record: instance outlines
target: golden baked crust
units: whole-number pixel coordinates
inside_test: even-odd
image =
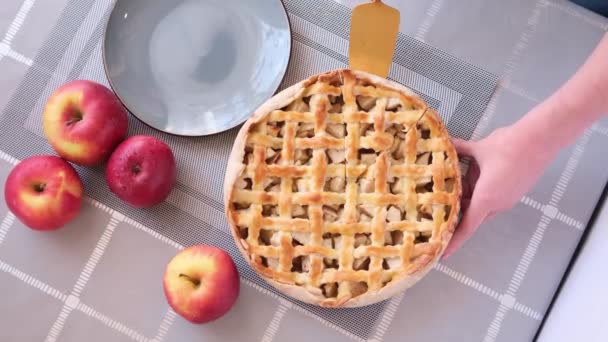
[[[302,301],[327,307],[355,307],[378,302],[408,288],[430,270],[450,241],[458,216],[461,187],[457,155],[437,114],[410,90],[396,83],[359,71],[337,70],[309,78],[279,93],[264,104],[242,127],[235,142],[228,164],[224,187],[225,207],[232,234],[244,257],[261,276],[284,293]]]

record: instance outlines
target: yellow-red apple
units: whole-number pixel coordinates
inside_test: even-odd
[[[216,247],[203,245],[199,245],[184,249],[175,256],[168,264],[163,280],[164,291],[169,304],[175,312],[193,323],[203,323],[217,319],[227,313],[234,304],[238,296],[240,287],[239,274],[233,261],[228,253]]]
[[[126,136],[128,127],[128,117],[126,111],[114,93],[103,85],[88,80],[79,80],[68,83],[57,89],[47,102],[43,115],[43,130],[50,144],[61,157],[77,164],[89,166],[97,165],[105,161],[116,147]]]
[[[164,201],[174,187],[176,180],[176,165],[174,156],[169,146],[155,137],[142,135],[130,137],[119,145],[110,157],[106,170],[106,179],[110,189],[114,193],[122,200],[135,207],[149,207]]]
[[[72,166],[64,160],[55,156],[36,156],[25,159],[12,169],[5,183],[5,198],[8,208],[26,225],[35,230],[52,230],[60,228],[72,220],[80,211],[83,193],[83,186],[78,175]]]

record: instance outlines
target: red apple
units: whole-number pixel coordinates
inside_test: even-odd
[[[200,245],[184,249],[171,260],[167,267],[163,280],[164,291],[169,304],[175,312],[193,323],[203,323],[217,319],[227,313],[234,304],[239,294],[240,284],[239,276],[236,266],[228,253],[218,248],[211,246]]]
[[[176,180],[176,165],[174,156],[169,146],[155,137],[141,135],[130,137],[119,145],[110,157],[106,171],[106,179],[110,189],[114,193],[122,200],[135,207],[149,207],[164,201],[174,187]]]
[[[24,160],[11,171],[6,181],[5,188],[5,198],[8,208],[25,224],[34,230],[52,230],[60,228],[69,222],[79,213],[82,203],[83,187],[78,175],[72,166],[61,158],[53,156],[35,156]]]
[[[82,165],[90,166],[97,165],[105,161],[119,142],[123,140],[127,134],[128,122],[127,112],[113,92],[104,86],[91,81],[80,80],[68,83],[57,89],[47,102],[43,115],[43,125],[44,133],[50,144],[59,155],[69,161]]]

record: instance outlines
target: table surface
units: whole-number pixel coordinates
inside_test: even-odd
[[[192,326],[182,321],[161,301],[144,296],[149,281],[159,285],[158,273],[181,245],[93,199],[87,199],[84,212],[71,227],[50,235],[40,235],[24,229],[6,210],[5,202],[0,201],[0,289],[15,296],[0,306],[0,340],[73,341],[89,339],[91,331],[95,331],[94,339],[128,341],[178,341],[198,334],[213,340],[237,338],[268,341],[305,336],[314,329],[321,340],[361,340],[346,330],[332,325],[249,282],[243,282],[241,299],[229,316],[210,325]],[[500,341],[529,340],[535,333],[608,177],[608,171],[596,162],[603,159],[608,136],[608,120],[598,123],[571,147],[562,152],[535,188],[511,211],[486,224],[467,246],[447,262],[439,265],[410,295],[398,296],[383,307],[369,340],[398,340],[404,336],[418,336],[411,329],[432,329],[438,317],[425,317],[424,305],[446,305],[445,320],[457,316],[460,301],[480,301],[484,321],[479,331],[468,331],[466,340]],[[427,43],[500,77],[500,83],[472,136],[480,139],[496,128],[512,123],[563,83],[581,64],[608,28],[608,20],[565,1],[532,0],[469,0],[457,1],[396,0],[385,2],[400,9],[402,15],[401,32]],[[27,103],[29,99],[14,99],[22,80],[32,67],[47,73],[45,62],[38,64],[40,50],[56,20],[73,0],[5,0],[0,12],[0,112],[10,116],[11,103]],[[152,330],[135,311],[118,309],[103,297],[107,289],[120,288],[129,283],[130,292],[112,294],[151,310],[145,319],[158,321]],[[0,181],[4,181],[10,166],[16,164],[15,154],[0,149]],[[23,258],[59,260],[56,268],[74,276],[65,277],[47,262],[22,263]],[[441,284],[436,298],[424,297],[424,285]],[[76,229],[96,220],[105,220],[107,225],[86,231]],[[55,304],[42,307],[34,306],[44,295],[57,299]],[[509,268],[509,278],[493,277],[492,268]],[[116,265],[129,264],[134,272],[117,273]],[[32,325],[25,331],[11,329],[27,319]],[[448,339],[450,331],[437,330],[434,340]],[[247,334],[261,326],[266,327],[258,337]],[[534,224],[518,219],[525,216],[538,218]],[[405,309],[420,306],[415,316]],[[22,309],[6,315],[5,307]],[[342,0],[343,4],[351,6],[360,1]],[[269,307],[264,301],[270,300],[277,304]],[[89,70],[92,66],[82,64],[81,69]],[[142,283],[140,292],[133,284]],[[79,28],[91,32],[95,28]],[[423,319],[431,321],[426,327]]]
[[[558,296],[550,315],[547,319],[539,337],[539,342],[554,342],[579,341],[599,342],[608,340],[608,331],[604,328],[608,323],[608,319],[604,313],[608,303],[608,298],[605,294],[608,283],[608,274],[598,270],[603,270],[608,259],[608,250],[606,244],[608,237],[608,203],[604,202],[598,216],[574,265]]]

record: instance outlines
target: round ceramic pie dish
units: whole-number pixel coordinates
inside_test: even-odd
[[[329,307],[356,307],[379,302],[410,287],[425,275],[438,260],[452,236],[460,208],[461,183],[457,155],[441,119],[425,102],[404,86],[364,72],[345,70],[337,70],[311,77],[279,93],[263,104],[241,128],[230,156],[224,185],[225,207],[232,234],[242,254],[259,275],[283,293],[304,302]]]

